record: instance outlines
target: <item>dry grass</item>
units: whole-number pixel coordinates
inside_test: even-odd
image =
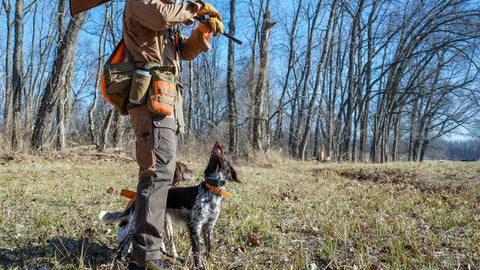
[[[205,262],[207,269],[480,269],[480,167],[478,163],[397,163],[378,165],[348,164],[326,164],[292,161],[276,155],[251,155],[249,161],[237,162],[236,166],[243,184],[229,183],[226,187],[234,196],[223,200],[222,211],[214,233],[214,252],[212,258]],[[111,269],[116,239],[116,225],[103,224],[96,218],[99,210],[116,211],[122,209],[128,201],[118,195],[120,188],[135,189],[136,164],[126,159],[86,154],[80,155],[61,155],[45,157],[26,157],[2,158],[0,168],[0,267],[8,269]],[[187,259],[186,267],[192,266],[188,235],[184,229],[176,227],[176,243],[180,255]],[[206,158],[195,163],[189,161],[188,165],[200,175],[206,163]],[[198,179],[182,185],[194,185]]]

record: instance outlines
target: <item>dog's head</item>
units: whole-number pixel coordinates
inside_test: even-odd
[[[188,169],[186,164],[182,163],[177,161],[173,180],[172,183],[174,186],[178,186],[179,182],[191,180],[195,178],[195,173],[189,169]]]
[[[237,177],[237,174],[234,168],[230,165],[227,157],[224,152],[223,147],[221,143],[217,141],[213,147],[211,152],[209,161],[207,167],[204,171],[205,178],[223,178],[223,180],[229,180],[233,181],[240,182]]]

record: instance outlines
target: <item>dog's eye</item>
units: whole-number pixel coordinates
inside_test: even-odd
[[[123,220],[119,223],[119,227],[123,227],[127,225],[128,225],[128,221],[127,220]]]

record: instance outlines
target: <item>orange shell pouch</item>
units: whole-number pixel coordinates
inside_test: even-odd
[[[152,102],[152,106],[155,112],[162,114],[169,115],[174,112],[174,104],[176,96],[176,89],[175,85],[171,82],[159,79],[155,79],[154,86],[155,90],[154,95]]]

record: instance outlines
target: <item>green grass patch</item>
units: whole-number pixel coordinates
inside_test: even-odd
[[[346,164],[287,161],[277,161],[272,164],[250,164],[246,162],[235,166],[243,183],[227,183],[227,190],[234,195],[222,201],[222,211],[213,235],[213,255],[204,265],[209,269],[480,269],[480,168],[478,163],[430,162],[418,163],[364,164]],[[124,208],[128,201],[119,195],[121,188],[135,190],[137,169],[135,162],[127,160],[84,155],[85,156],[26,157],[4,160],[0,166],[0,268],[9,269],[114,269],[123,267],[113,264],[117,225],[104,224],[98,220],[99,210],[116,211]],[[189,238],[185,229],[175,225],[175,240],[180,256],[187,259],[186,267],[192,266]],[[207,160],[188,166],[201,175]],[[198,184],[200,179],[180,184],[184,186]]]

